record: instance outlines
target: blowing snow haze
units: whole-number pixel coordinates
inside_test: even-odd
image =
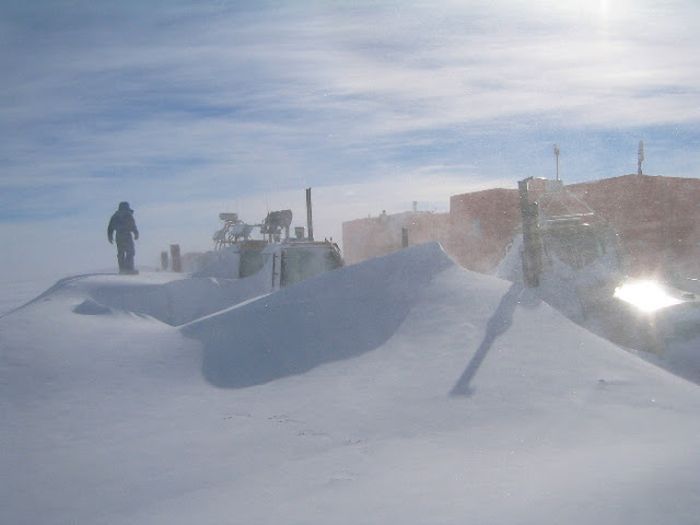
[[[0,377],[0,523],[181,524],[591,524],[695,524],[700,503],[700,277],[697,273],[700,145],[700,3],[690,0],[423,2],[154,1],[150,2],[13,1],[0,2]],[[119,275],[106,227],[120,202],[128,202],[139,231],[135,245],[138,275]],[[599,215],[560,215],[545,229],[532,210],[563,188]],[[621,261],[626,257],[644,270],[650,259],[678,274],[674,283],[662,282],[659,275],[629,275]],[[252,239],[212,239],[221,211],[240,232],[268,227]],[[185,272],[153,270],[173,243],[181,246]],[[304,188],[313,188],[313,239],[305,221]],[[288,240],[267,220],[275,210],[292,233]],[[418,217],[429,235],[419,240]]]
[[[265,294],[264,282],[240,280],[216,292],[210,279],[183,278],[164,272],[147,276],[100,275],[65,279],[29,305],[0,319],[0,405],[3,415],[0,437],[9,453],[1,455],[0,519],[4,523],[373,523],[550,523],[691,524],[696,522],[700,460],[698,449],[700,394],[697,387],[574,325],[523,286],[461,269],[435,244],[427,244],[324,274],[262,297],[197,318],[225,295],[234,303],[256,286]],[[177,312],[179,327],[160,321]]]

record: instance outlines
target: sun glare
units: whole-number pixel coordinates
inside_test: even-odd
[[[657,282],[650,280],[642,280],[640,281],[631,281],[620,286],[615,289],[614,296],[619,299],[628,302],[644,312],[653,312],[666,307],[681,303],[682,301],[672,296]]]

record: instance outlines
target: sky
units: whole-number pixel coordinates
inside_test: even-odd
[[[645,174],[700,177],[700,64],[695,53],[700,47],[700,3],[690,0],[516,0],[421,2],[184,1],[116,2],[66,0],[25,2],[0,0],[0,229],[2,281],[115,268],[114,248],[106,241],[106,223],[120,200],[130,201],[142,234],[137,246],[137,265],[156,265],[159,252],[175,241],[186,251],[211,249],[220,211],[237,211],[246,222],[259,222],[269,210],[292,208],[297,225],[305,224],[304,188],[314,187],[315,235],[339,239],[343,220],[408,210],[414,200],[422,211],[448,211],[450,195],[491,187],[516,187],[516,180],[529,176],[555,176],[554,144],[559,144],[561,176],[566,183],[636,173],[638,142],[645,141]]]

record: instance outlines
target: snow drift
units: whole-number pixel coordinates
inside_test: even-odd
[[[205,377],[217,386],[228,387],[250,386],[293,374],[300,373],[325,362],[356,356],[376,348],[390,338],[415,304],[421,290],[440,272],[454,264],[436,244],[414,248],[408,258],[405,254],[396,254],[352,267],[340,272],[330,272],[288,288],[241,308],[214,315],[183,327],[184,334],[200,341],[204,350],[203,369]]]
[[[149,316],[170,325],[177,326],[268,293],[272,291],[269,268],[265,268],[260,273],[244,279],[231,279],[208,277],[189,277],[185,275],[166,273],[153,273],[135,277],[110,274],[92,274],[62,279],[26,306],[42,301],[63,298],[70,300],[85,300],[73,308],[74,313],[88,315],[113,313],[118,311]]]
[[[649,313],[614,297],[615,289],[629,279],[621,272],[616,250],[608,250],[605,254],[581,268],[574,268],[563,262],[553,252],[547,255],[538,287],[532,289],[534,293],[573,321],[590,331],[633,351],[637,350],[639,356],[680,376],[700,384],[700,302],[692,300]],[[517,235],[495,272],[498,277],[522,284],[522,235]],[[671,293],[681,300],[683,291],[671,287]],[[679,285],[692,287],[693,280],[683,280]]]
[[[447,523],[693,524],[700,504],[699,388],[585,331],[515,284],[456,268],[436,245],[426,245],[325,274],[260,299],[235,306],[177,328],[143,315],[102,303],[89,290],[108,281],[115,287],[163,283],[163,276],[114,277],[81,277],[0,320],[0,439],[5,453],[1,457],[0,523],[287,523],[322,524]]]

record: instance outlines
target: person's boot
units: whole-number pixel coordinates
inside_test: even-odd
[[[124,255],[120,252],[118,250],[117,258],[118,262],[119,274],[125,274],[127,269]]]
[[[139,273],[134,267],[134,260],[133,256],[127,256],[125,262],[125,273],[131,275],[135,275]]]

